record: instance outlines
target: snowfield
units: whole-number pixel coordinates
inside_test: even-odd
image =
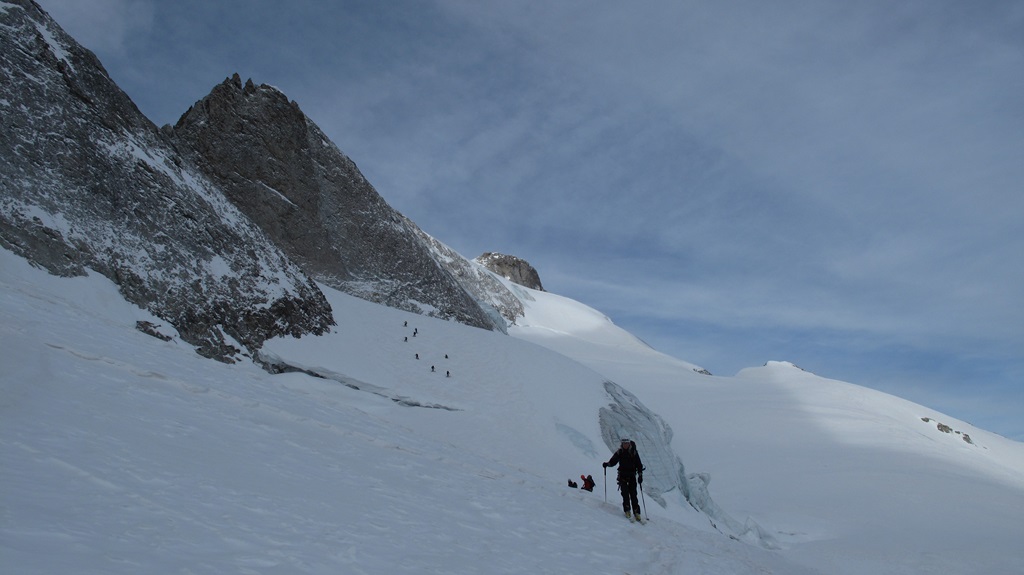
[[[528,315],[507,336],[389,309],[325,289],[339,325],[327,336],[268,341],[262,359],[304,370],[273,375],[247,360],[229,366],[202,358],[175,337],[166,342],[136,330],[136,321],[163,322],[124,301],[114,285],[98,274],[70,280],[51,276],[0,249],[0,572],[15,574],[90,573],[311,573],[589,573],[785,574],[978,573],[989,575],[1024,573],[1024,446],[899,398],[811,374],[780,361],[730,377],[701,376],[693,364],[661,355],[586,306],[557,296],[516,287]],[[695,481],[706,482],[718,516],[696,511],[677,489],[664,488],[662,505],[646,496],[647,525],[624,520],[612,471],[606,483],[600,463],[611,455],[597,413],[612,402],[608,381],[631,393],[672,428],[671,447]],[[598,482],[593,494],[565,486],[584,473]],[[644,484],[669,486],[670,478],[647,477]]]

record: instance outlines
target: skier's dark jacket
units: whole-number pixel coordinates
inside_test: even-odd
[[[637,473],[642,479],[643,465],[636,449],[635,443],[631,442],[629,448],[621,448],[615,452],[611,458],[607,463],[607,466],[614,466],[618,463],[618,478],[624,478],[626,477],[631,478]]]

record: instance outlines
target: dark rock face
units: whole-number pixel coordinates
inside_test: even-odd
[[[537,270],[526,261],[515,256],[486,252],[475,260],[491,271],[519,285],[544,292]]]
[[[297,106],[272,86],[243,83],[237,74],[217,86],[179,119],[175,126],[164,130],[245,215],[265,230],[278,247],[318,281],[370,301],[488,329],[504,329],[503,322],[496,322],[433,255],[418,227],[387,204],[354,165]]]
[[[34,3],[27,0],[10,0],[0,11],[0,67],[4,81],[0,86],[0,245],[57,275],[81,275],[91,268],[117,283],[126,299],[166,320],[204,355],[224,359],[229,355],[225,334],[253,351],[270,337],[324,332],[333,322],[330,306],[314,283],[267,239],[267,235],[230,204],[213,182],[191,164],[112,81],[94,55],[80,46]]]

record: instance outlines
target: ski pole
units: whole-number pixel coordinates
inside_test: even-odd
[[[607,467],[604,467],[604,502],[607,503]]]
[[[645,517],[649,520],[649,516],[646,511],[646,507],[644,498],[643,494],[642,483],[639,484],[639,485],[641,496],[643,507],[643,509]]]

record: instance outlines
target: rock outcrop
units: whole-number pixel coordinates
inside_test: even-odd
[[[334,323],[330,307],[319,288],[269,240],[266,234],[233,206],[210,179],[192,165],[112,81],[95,56],[64,32],[36,3],[26,0],[9,0],[0,9],[0,74],[5,79],[0,86],[0,245],[57,275],[80,275],[94,269],[118,284],[125,298],[173,324],[181,336],[205,356],[227,359],[235,352],[228,336],[252,352],[271,336],[321,333]]]
[[[355,166],[291,100],[275,88],[242,81],[237,74],[218,85],[181,117],[173,128],[164,127],[178,145],[248,218],[264,229],[278,247],[314,279],[353,295],[394,307],[488,329],[503,329],[505,325],[486,311],[433,256],[418,227],[387,204]]]
[[[494,273],[524,287],[537,290],[544,291],[537,270],[526,261],[516,256],[487,252],[476,258],[475,260]]]

